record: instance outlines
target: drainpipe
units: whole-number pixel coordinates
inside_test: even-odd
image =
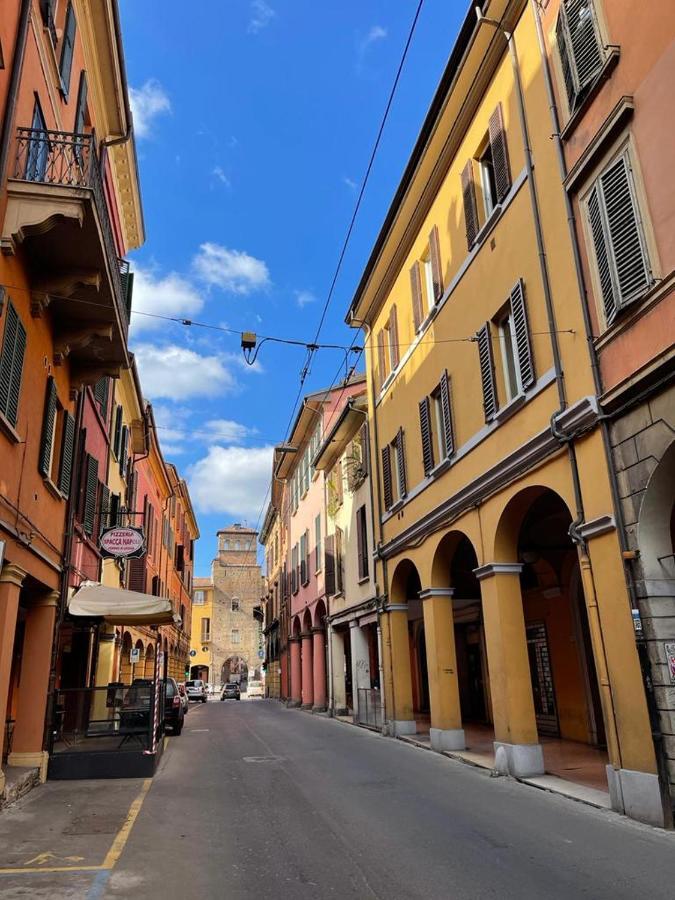
[[[588,305],[588,294],[583,269],[573,206],[567,190],[563,187],[568,229],[572,246],[575,269],[596,396],[600,397],[603,392],[598,360],[593,338],[593,332]],[[669,794],[669,779],[659,715],[654,695],[650,664],[648,659],[645,641],[636,636],[636,640],[654,745],[662,797],[667,798]],[[537,4],[530,0],[534,18],[553,130],[552,137],[554,142],[561,180],[563,184],[567,176],[567,167],[560,132],[558,112],[546,50],[542,25]],[[604,414],[599,417],[603,446],[610,480],[610,484],[616,519],[619,542],[622,554],[629,550],[625,529],[625,522],[615,470],[612,457],[609,430],[609,422],[623,411],[622,406],[610,416]],[[624,567],[632,608],[638,608],[632,569]],[[664,802],[664,814],[672,816]],[[595,607],[595,615],[597,615],[597,600],[594,595]]]
[[[5,109],[0,137],[0,184],[4,184],[5,175],[12,136],[20,83],[25,53],[32,0],[22,0],[18,23],[10,78],[7,95],[7,104]]]
[[[122,88],[122,95],[120,105],[124,107],[126,123],[126,128],[123,134],[116,137],[110,137],[103,140],[101,145],[108,147],[116,146],[127,142],[131,138],[133,131],[133,119],[130,104],[125,62],[121,34],[121,24],[119,14],[119,9],[117,0],[112,0],[111,4],[113,16],[113,24],[115,32],[115,40],[120,69],[120,76]]]

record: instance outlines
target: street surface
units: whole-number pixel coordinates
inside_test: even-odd
[[[0,815],[0,898],[108,898],[265,900],[269,898],[378,898],[389,900],[484,898],[673,898],[675,894],[675,836],[477,769],[407,744],[321,717],[283,708],[272,700],[193,705],[181,736],[170,740],[154,781],[51,782]]]

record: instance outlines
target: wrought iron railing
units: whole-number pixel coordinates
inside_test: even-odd
[[[113,289],[118,308],[126,330],[129,318],[127,297],[128,287],[129,263],[117,256],[116,248],[110,216],[103,185],[103,180],[94,142],[94,136],[90,134],[19,127],[17,131],[17,149],[13,177],[18,180],[91,190],[101,227],[105,249],[112,275]]]
[[[358,723],[373,728],[381,729],[383,724],[381,692],[376,689],[358,688],[357,693],[357,719]]]

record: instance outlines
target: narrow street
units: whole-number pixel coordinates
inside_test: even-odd
[[[200,704],[190,710],[182,736],[170,740],[154,781],[50,782],[0,817],[0,895],[4,898],[189,898],[440,898],[515,897],[672,898],[675,875],[675,836],[538,790],[379,735],[263,701]]]

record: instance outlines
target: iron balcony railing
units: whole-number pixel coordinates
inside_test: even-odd
[[[130,288],[129,263],[117,256],[109,210],[105,195],[100,165],[97,157],[93,134],[89,134],[19,127],[17,131],[17,150],[13,177],[18,180],[68,187],[87,189],[91,192],[101,226],[106,254],[112,276],[114,294],[126,332],[128,326],[130,307]]]

